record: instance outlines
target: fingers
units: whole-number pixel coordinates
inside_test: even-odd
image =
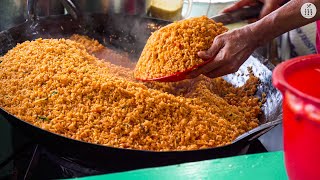
[[[274,11],[275,10],[280,7],[279,4],[279,0],[264,0],[264,5],[262,9],[260,14],[260,18],[262,18],[267,15]],[[234,11],[242,8],[246,6],[252,6],[256,4],[257,3],[253,0],[240,0],[234,4],[224,9],[221,13],[226,13]],[[280,0],[281,3],[282,0]]]
[[[238,70],[239,66],[237,66],[237,61],[233,61],[232,55],[230,57],[230,54],[223,51],[220,51],[215,60],[216,60],[214,65],[212,65],[210,71],[203,73],[206,76],[212,78],[218,77],[235,72]],[[235,58],[234,60],[236,60]]]
[[[219,67],[218,67],[212,71],[208,73],[207,73],[204,75],[210,78],[214,78],[226,75],[232,73],[236,72],[238,69],[234,67],[231,67],[227,65],[223,65]]]
[[[225,68],[217,68],[217,69],[213,71],[206,74],[204,75],[210,78],[214,78],[223,76],[228,74],[230,73],[228,73],[223,69]]]
[[[216,37],[213,42],[210,48],[206,51],[202,51],[198,52],[198,55],[201,59],[206,60],[212,60],[216,55],[218,53],[222,46],[222,41],[218,39],[220,38],[218,37]]]
[[[198,52],[198,56],[202,59],[206,61],[211,61],[207,64],[193,71],[188,74],[187,78],[194,78],[202,74],[209,72],[219,64],[214,63],[216,62],[216,58],[215,58],[219,52],[223,47],[223,40],[221,40],[220,36],[217,36],[214,40],[210,48],[206,51],[202,51]]]
[[[226,56],[222,57],[224,59],[220,60],[221,63],[215,68],[214,68],[209,72],[205,74],[204,75],[211,78],[214,78],[237,72],[238,70],[245,60],[247,60],[254,50],[254,49],[251,50],[246,48],[246,50],[239,53],[231,54],[226,54]]]
[[[262,18],[267,15],[269,14],[280,7],[278,3],[278,0],[268,0],[266,1],[265,2],[265,3],[260,13],[260,18]]]
[[[222,66],[223,61],[225,54],[223,50],[220,50],[218,54],[213,58],[215,59],[209,60],[208,64],[206,64],[198,69],[195,70],[189,73],[188,78],[194,78],[200,75],[201,74],[206,74],[219,67]]]
[[[211,52],[205,51],[201,51],[197,53],[199,54],[198,55],[201,59],[208,60],[213,57],[213,53],[214,53],[213,51],[211,55]]]
[[[189,73],[187,78],[192,78],[196,77],[201,74],[203,74],[209,77],[216,77],[225,75],[231,73],[236,72],[241,65],[252,53],[256,47],[258,43],[255,43],[255,39],[252,34],[252,31],[248,27],[244,27],[230,31],[216,37],[211,47],[207,51],[199,52],[199,57],[203,58],[207,64],[205,64],[197,69],[194,70]]]
[[[241,0],[229,6],[222,10],[222,13],[226,13],[234,11],[242,8],[246,6],[250,6],[256,3],[252,0]]]

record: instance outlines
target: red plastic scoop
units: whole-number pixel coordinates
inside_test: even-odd
[[[138,80],[145,82],[151,81],[166,82],[175,82],[180,81],[186,79],[188,79],[188,75],[193,71],[198,68],[205,65],[211,61],[206,61],[198,65],[192,67],[181,72],[177,72],[171,75],[159,77],[157,78],[145,79],[135,78]]]

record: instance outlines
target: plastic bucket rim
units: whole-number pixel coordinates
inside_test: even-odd
[[[285,91],[288,91],[293,94],[307,102],[315,105],[319,107],[320,107],[320,98],[317,98],[313,96],[307,94],[299,90],[288,83],[284,75],[286,70],[291,67],[297,64],[307,61],[310,63],[310,61],[314,61],[318,60],[320,65],[320,54],[311,54],[313,55],[309,55],[297,57],[281,63],[275,67],[272,77],[272,81],[274,86],[282,92],[282,94],[285,94]]]

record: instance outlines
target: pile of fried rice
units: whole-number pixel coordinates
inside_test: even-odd
[[[205,16],[201,16],[178,21],[161,28],[153,33],[149,38],[143,50],[135,69],[134,75],[137,79],[146,80],[168,76],[172,75],[178,72],[182,72],[191,69],[205,62],[196,54],[200,51],[208,50],[212,44],[215,37],[227,31],[227,28],[221,23],[217,23],[213,20]]]
[[[201,76],[195,79],[172,83],[160,83],[156,82],[148,83],[137,82],[133,76],[133,70],[95,57],[93,54],[105,48],[96,41],[84,36],[75,35],[69,39],[37,39],[19,44],[0,58],[0,106],[7,111],[21,119],[45,130],[78,140],[98,144],[115,147],[145,150],[163,151],[176,150],[191,150],[222,146],[230,143],[238,136],[258,126],[258,116],[261,111],[261,103],[258,98],[254,96],[258,82],[257,77],[251,76],[243,87],[235,87],[221,78],[211,79]],[[119,54],[112,56],[117,58]]]

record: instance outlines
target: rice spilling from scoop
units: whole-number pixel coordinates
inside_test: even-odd
[[[90,54],[82,44],[68,39],[38,39],[19,44],[0,59],[0,106],[23,120],[46,130],[71,138],[92,143],[116,147],[159,151],[200,149],[225,145],[230,143],[238,136],[258,126],[258,119],[261,103],[254,95],[259,80],[252,75],[243,87],[235,88],[221,78],[211,79],[201,76],[195,79],[174,83],[141,83],[134,80],[132,70],[101,60]]]
[[[204,16],[178,21],[161,28],[153,33],[149,38],[143,50],[135,69],[134,76],[139,79],[143,80],[162,77],[166,76],[189,69],[204,62],[197,54],[199,51],[203,51],[209,49],[213,42],[213,39],[218,35],[227,31],[227,29],[222,23],[218,23]]]

